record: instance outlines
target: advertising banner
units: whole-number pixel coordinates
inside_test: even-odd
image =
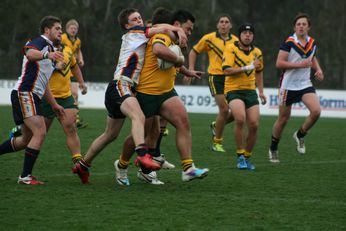
[[[206,86],[176,86],[175,88],[185,105],[189,113],[209,113],[216,114],[218,110],[214,99],[210,94],[209,88]],[[319,98],[322,110],[322,117],[346,118],[346,90],[321,90],[317,89],[317,94]],[[108,83],[103,83],[87,82],[88,90],[88,94],[84,95],[79,94],[79,105],[83,108],[104,108],[104,96]],[[278,115],[278,89],[272,88],[265,88],[264,92],[267,97],[267,105],[260,105],[261,115]],[[16,81],[10,80],[0,80],[0,105],[10,105],[10,93]],[[292,116],[307,116],[308,111],[302,102],[293,105],[292,110]]]

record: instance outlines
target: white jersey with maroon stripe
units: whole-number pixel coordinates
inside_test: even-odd
[[[22,71],[14,88],[14,90],[21,92],[32,92],[36,94],[40,98],[42,98],[44,94],[49,80],[54,70],[54,63],[49,59],[44,59],[32,62],[28,60],[25,54],[26,50],[31,49],[39,50],[43,53],[47,51],[54,52],[54,48],[52,43],[46,36],[41,35],[41,36],[36,38],[31,41],[27,42],[27,43],[23,48],[24,56],[23,58]]]
[[[296,63],[301,62],[306,59],[311,59],[314,57],[316,50],[316,45],[314,39],[308,36],[306,39],[306,43],[304,47],[299,41],[296,35],[297,34],[293,34],[280,46],[280,50],[290,53],[288,55],[288,62]],[[280,88],[288,90],[299,90],[307,88],[313,85],[310,79],[311,69],[310,67],[308,68],[297,68],[284,70],[283,74],[281,79]]]
[[[122,43],[119,56],[118,63],[116,69],[114,73],[114,79],[123,79],[130,82],[132,85],[137,84],[139,80],[139,76],[143,66],[145,54],[146,44],[148,40],[147,35],[149,27],[143,27],[135,26],[137,27],[130,28],[127,33],[122,36]]]

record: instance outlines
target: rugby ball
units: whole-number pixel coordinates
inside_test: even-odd
[[[175,64],[175,63],[170,62],[162,59],[161,58],[157,58],[159,68],[162,69],[168,69],[176,65]],[[181,56],[183,59],[184,61],[184,57],[180,48],[178,45],[172,44],[174,45],[169,46],[168,48],[178,56]]]

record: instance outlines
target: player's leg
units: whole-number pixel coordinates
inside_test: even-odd
[[[302,98],[302,101],[308,109],[310,113],[309,115],[304,122],[301,128],[303,132],[306,132],[311,129],[311,128],[317,121],[320,117],[321,111],[320,103],[318,98],[316,94],[314,93],[307,93],[309,94],[304,94]]]
[[[182,181],[189,181],[198,178],[203,178],[208,175],[209,169],[200,169],[195,167],[192,158],[192,140],[190,126],[186,109],[183,103],[179,97],[175,93],[171,97],[164,101],[161,105],[160,112],[161,116],[173,125],[176,129],[176,145],[178,150],[180,154],[181,162],[183,170],[182,175]]]
[[[161,117],[160,118],[160,136],[162,133],[162,136],[168,136],[169,134],[169,129],[167,127],[168,122]]]
[[[148,146],[148,150],[154,161],[161,166],[161,163],[156,159],[160,157],[156,157],[156,151],[155,147],[157,139],[159,135],[159,117],[157,116],[152,116],[148,118],[146,118],[145,125],[145,135],[146,133],[145,141]],[[137,175],[138,179],[139,179],[147,183],[155,185],[161,185],[165,183],[158,179],[158,176],[156,172],[151,169],[145,167],[141,165],[139,171],[138,169]]]
[[[236,145],[237,165],[238,169],[247,169],[247,167],[245,157],[244,140],[243,142],[244,135],[243,137],[243,132],[246,121],[246,111],[244,102],[240,99],[238,98],[234,98],[229,102],[229,106],[232,111],[232,113],[234,117],[234,137]]]
[[[79,114],[79,83],[77,81],[75,77],[71,77],[71,92],[73,97],[75,101],[77,106],[77,110],[76,121],[75,120],[77,128],[84,128],[88,126],[88,124],[82,120]]]
[[[162,134],[160,130],[160,116],[154,116],[146,119],[146,130],[145,143],[147,144],[149,152],[152,156],[159,156],[160,154],[160,149],[158,146],[159,144],[157,143],[161,143]]]
[[[179,97],[175,96],[164,101],[161,106],[160,110],[160,114],[169,122],[176,128],[176,140],[177,148],[180,154],[182,160],[187,159],[191,159],[192,141],[189,122],[186,110]]]
[[[110,143],[114,141],[118,136],[124,123],[125,119],[114,119],[108,116],[107,117],[107,124],[104,132],[98,137],[93,141],[84,157],[84,161],[90,165],[95,157]]]
[[[44,117],[39,115],[35,115],[24,119],[24,123],[27,128],[31,131],[32,136],[30,140],[25,149],[24,163],[22,172],[18,179],[18,183],[23,184],[29,184],[33,185],[42,184],[44,183],[39,181],[35,178],[37,177],[32,176],[32,171],[39,154],[42,145],[46,134],[46,129],[44,119]],[[23,130],[23,135],[25,135],[26,129]]]
[[[72,169],[73,173],[78,174],[79,178],[80,178],[82,183],[85,184],[89,183],[89,169],[93,160],[106,146],[117,138],[119,134],[125,120],[126,119],[114,119],[108,116],[107,119],[107,123],[105,131],[98,137],[93,141],[84,157],[80,160],[76,162]]]
[[[211,123],[212,135],[212,145],[211,149],[214,151],[219,152],[225,152],[225,151],[222,144],[223,140],[223,134],[224,128],[228,120],[229,116],[229,110],[226,99],[224,93],[224,88],[225,76],[221,75],[213,76],[215,75],[210,75],[209,78],[209,87],[211,94],[214,98],[218,108],[218,113],[215,121]]]
[[[156,161],[160,163],[162,169],[174,169],[175,167],[175,165],[171,163],[167,160],[165,156],[161,151],[161,142],[163,137],[169,135],[169,130],[167,127],[168,122],[160,116],[159,119],[159,133],[158,138],[156,142],[156,147],[155,149],[156,157],[152,158]],[[149,151],[150,153],[150,150]]]
[[[320,117],[321,111],[319,100],[317,96],[314,92],[310,92],[303,95],[301,100],[305,105],[308,109],[310,113],[306,118],[304,122],[300,128],[293,134],[293,137],[297,144],[297,150],[300,154],[304,154],[306,151],[305,142],[304,137],[305,137],[307,133],[317,121]]]
[[[30,130],[23,124],[21,126],[21,135],[12,137],[0,144],[0,155],[6,154],[9,153],[17,152],[17,151],[25,149],[30,140],[32,136],[32,134]]]
[[[20,148],[25,148],[25,152],[23,168],[22,172],[18,179],[18,183],[23,184],[35,185],[38,184],[42,184],[44,183],[39,181],[32,175],[32,171],[35,163],[38,156],[46,134],[46,129],[41,109],[41,100],[38,96],[33,93],[29,92],[24,92],[12,91],[11,98],[13,113],[14,120],[17,125],[23,123],[22,130],[23,134],[20,138],[15,140],[15,144],[14,147],[21,146]]]
[[[260,116],[259,111],[259,105],[254,105],[246,109],[246,114],[247,132],[248,130],[247,135],[246,142],[245,151],[244,155],[246,159],[247,169],[251,170],[255,170],[255,166],[250,162],[251,155],[252,157],[252,152],[256,142],[257,138],[257,132],[259,124],[259,120]]]
[[[229,108],[226,100],[224,94],[218,94],[214,96],[216,103],[218,107],[218,112],[215,123],[215,134],[213,137],[213,141],[212,150],[218,152],[225,152],[225,151],[222,144],[223,140],[223,134],[225,126],[228,120],[229,114]]]
[[[82,158],[80,151],[80,143],[78,135],[76,129],[75,121],[77,112],[77,110],[74,99],[72,96],[62,99],[56,98],[57,103],[62,106],[65,110],[65,116],[62,120],[58,119],[63,129],[66,136],[67,141],[67,145],[72,155],[72,159],[73,163],[75,163]],[[56,116],[50,105],[43,99],[42,106],[43,116],[45,117],[45,121],[47,132],[52,124]]]
[[[77,109],[75,108],[66,108],[65,111],[66,116],[63,120],[59,120],[66,136],[66,143],[69,149],[72,156],[72,160],[74,164],[82,158],[81,151],[81,146],[75,123],[77,113]]]
[[[275,122],[274,123],[272,130],[271,140],[271,144],[269,150],[269,160],[274,163],[275,163],[279,162],[278,155],[278,147],[283,131],[289,120],[291,115],[291,106],[287,106],[283,105],[284,106],[279,106],[279,114]]]
[[[146,143],[148,147],[149,154],[153,156],[154,161],[155,161],[160,164],[161,168],[166,169],[174,169],[175,167],[174,165],[167,161],[163,153],[161,153],[161,142],[164,135],[165,129],[168,122],[160,116],[155,116],[153,120],[150,132],[146,134]]]
[[[136,98],[134,97],[129,97],[123,101],[120,108],[123,114],[127,116],[131,121],[131,133],[135,142],[136,146],[145,142],[144,139],[144,129],[145,117]]]
[[[284,89],[279,89],[279,96],[278,94],[279,105],[278,103],[279,114],[276,120],[273,125],[271,137],[271,143],[268,154],[269,154],[269,161],[273,163],[279,163],[279,162],[278,153],[279,155],[278,147],[283,131],[290,118],[291,114],[291,109],[292,105],[296,100],[295,101],[296,96],[293,95],[292,92]]]
[[[16,125],[16,126],[12,128],[9,134],[9,138],[16,137],[20,136],[22,134],[21,129],[22,131],[22,125]]]
[[[31,115],[35,115],[36,110],[35,109],[35,102],[36,96],[32,101],[32,94],[26,93],[21,94],[13,90],[11,93],[11,102],[13,117],[14,121],[17,126],[21,125],[21,133],[18,137],[12,136],[7,140],[3,142],[0,146],[0,155],[8,153],[12,153],[21,150],[25,148],[29,142],[32,136],[32,132],[25,126],[24,122],[24,118]],[[26,107],[22,107],[22,105],[26,105]],[[37,98],[38,101],[40,100]]]
[[[120,108],[123,114],[127,116],[131,121],[132,126],[131,127],[131,133],[136,146],[135,150],[138,156],[137,158],[140,163],[143,167],[148,168],[153,170],[157,170],[161,168],[159,164],[152,160],[152,158],[149,154],[147,145],[145,144],[144,131],[145,117],[136,98],[134,97],[128,97],[122,103]]]

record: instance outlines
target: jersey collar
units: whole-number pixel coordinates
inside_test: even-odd
[[[216,33],[216,37],[221,39],[224,40],[221,36],[221,35],[217,30]],[[232,39],[232,35],[230,31],[229,33],[229,38],[226,40],[224,41],[228,41]]]
[[[45,39],[51,46],[53,46],[53,42],[46,37],[45,35],[41,35],[41,37]]]
[[[254,51],[254,47],[251,43],[250,48],[249,50],[245,50],[241,48],[239,44],[241,42],[239,41],[235,41],[234,43],[237,48],[238,46],[239,50],[243,51],[247,56],[253,49]]]
[[[296,34],[295,32],[292,36],[296,43],[300,44],[301,45],[302,45],[298,39],[297,35]],[[306,44],[309,42],[310,38],[310,36],[307,36],[306,39]]]

